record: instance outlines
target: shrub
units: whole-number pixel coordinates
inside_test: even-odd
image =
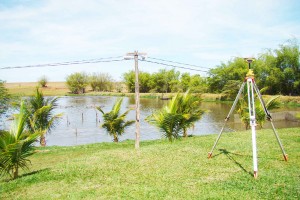
[[[42,76],[38,81],[39,86],[43,87],[47,87],[48,80],[46,76]]]
[[[79,71],[68,76],[66,80],[66,83],[68,87],[71,92],[71,93],[76,94],[85,93],[85,89],[88,84],[88,76],[83,72],[79,73]]]
[[[91,87],[93,91],[112,91],[113,86],[112,83],[112,78],[109,74],[105,73],[93,73],[89,78],[89,82]]]

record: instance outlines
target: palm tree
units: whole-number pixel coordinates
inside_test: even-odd
[[[27,121],[27,126],[31,132],[39,132],[41,133],[40,140],[40,145],[42,146],[46,146],[46,142],[45,135],[50,132],[55,126],[62,114],[58,114],[54,115],[53,110],[58,107],[57,102],[58,98],[51,98],[53,99],[46,98],[45,99],[43,95],[39,88],[36,88],[36,90],[35,95],[28,100],[29,113],[29,117]]]
[[[267,117],[262,106],[259,101],[255,101],[260,105],[256,105],[256,119],[260,127],[263,128],[263,125],[266,120]],[[280,102],[278,100],[279,96],[275,96],[268,100],[268,101],[265,106],[268,111],[274,109],[279,108],[280,106]]]
[[[20,114],[15,115],[13,123],[11,128],[9,132],[3,132],[0,136],[0,175],[5,174],[9,174],[15,180],[18,176],[19,172],[19,168],[28,169],[28,163],[31,161],[27,158],[33,154],[34,154],[34,143],[40,135],[40,132],[30,133],[26,130],[26,122],[29,116],[24,103],[21,101]]]
[[[178,94],[174,97],[172,99],[167,106],[147,117],[146,119],[149,123],[154,125],[161,129],[169,140],[172,141],[180,136],[181,132],[183,132],[183,136],[187,138],[187,129],[193,127],[195,122],[199,120],[204,112],[200,108],[200,101],[198,97],[192,96],[188,90],[184,95]]]
[[[182,121],[183,117],[182,115],[178,114],[176,114],[175,107],[171,106],[167,106],[159,110],[146,118],[146,121],[162,130],[162,133],[163,131],[165,137],[169,139],[171,142],[175,139],[179,137],[182,130],[182,128],[180,125]]]
[[[120,141],[119,140],[118,136],[120,136],[124,133],[125,129],[125,128],[129,126],[135,122],[134,120],[129,121],[125,121],[125,118],[128,113],[129,113],[130,109],[126,111],[122,114],[120,114],[120,110],[123,99],[124,98],[119,98],[115,103],[110,112],[104,113],[104,111],[99,107],[96,108],[103,114],[104,122],[101,126],[102,127],[106,129],[109,134],[109,135],[113,136],[114,140],[112,141],[116,142]]]
[[[244,123],[246,130],[250,128],[249,108],[248,107],[247,95],[244,95],[243,98],[240,99],[238,106],[238,111],[237,111],[239,114],[243,123]],[[266,115],[264,109],[259,100],[256,96],[255,106],[256,120],[256,121],[261,128],[262,128],[264,123],[266,120]],[[278,100],[279,96],[275,96],[268,100],[269,101],[265,104],[266,108],[268,111],[274,109],[279,108],[280,104],[280,103]]]
[[[187,131],[188,128],[194,127],[195,122],[201,119],[202,116],[204,112],[200,107],[200,100],[198,97],[194,96],[192,96],[189,90],[187,90],[184,95],[177,95],[177,97],[175,99],[176,105],[177,103],[178,110],[177,112],[183,116],[182,120],[183,136],[186,137],[188,136]]]

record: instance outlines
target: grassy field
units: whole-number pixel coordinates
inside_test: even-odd
[[[5,87],[8,89],[10,94],[17,95],[28,96],[33,95],[35,89],[38,85],[38,83],[34,82],[30,82],[26,83],[5,83]],[[42,91],[45,96],[59,96],[72,95],[66,85],[65,82],[49,82],[45,88],[41,88]],[[90,89],[88,86],[87,91],[88,92],[83,95],[92,95],[113,96],[135,96],[135,94],[133,93],[129,93],[123,92],[125,93],[111,92],[95,92],[91,91],[91,87]],[[202,97],[203,98],[208,101],[214,101],[219,100],[223,96],[220,94],[203,94]],[[162,93],[141,93],[140,96],[146,98],[158,98],[162,97]],[[171,97],[175,95],[175,93],[167,93],[169,94],[164,94],[163,98],[164,97]]]
[[[25,96],[29,96],[33,95],[35,89],[39,84],[35,82],[29,82],[27,83],[5,83],[5,87],[8,88],[10,94],[17,95]],[[49,82],[45,88],[41,88],[45,96],[61,96],[72,95],[66,86],[65,82]],[[125,93],[109,92],[94,92],[89,88],[87,88],[87,92],[83,95],[89,95],[112,96],[130,96],[134,97],[136,95],[133,93],[129,93],[123,92]],[[300,96],[280,96],[279,100],[285,105],[296,106],[300,106]],[[205,93],[200,95],[204,101],[220,101],[224,95],[220,94]],[[140,93],[141,98],[158,98],[162,97],[162,93]],[[175,93],[164,94],[164,97],[171,97],[175,95]],[[271,97],[270,95],[263,95],[267,99]]]
[[[33,95],[35,89],[38,85],[38,83],[34,82],[28,82],[26,83],[5,83],[5,87],[8,89],[10,94],[15,94],[19,95],[28,96]],[[51,82],[47,84],[47,87],[43,88],[42,89],[44,95],[49,96],[63,96],[68,94],[70,92],[69,91],[64,82]]]
[[[257,133],[259,164],[258,180],[253,178],[252,161],[251,135],[249,131],[232,133],[224,133],[211,159],[207,159],[207,153],[213,145],[216,135],[194,137],[178,140],[172,143],[165,140],[149,141],[142,142],[140,151],[134,150],[134,141],[126,141],[118,144],[110,143],[103,143],[69,147],[53,147],[39,148],[37,153],[32,157],[31,171],[22,174],[21,178],[11,181],[7,181],[2,178],[0,182],[0,199],[300,199],[300,128],[278,129],[278,131],[286,151],[289,155],[289,162],[284,161],[279,147],[271,130],[262,130]]]

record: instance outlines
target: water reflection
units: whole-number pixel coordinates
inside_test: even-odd
[[[95,108],[99,106],[106,112],[110,111],[114,103],[118,97],[88,96],[82,97],[61,97],[58,101],[59,107],[55,112],[64,114],[60,121],[60,122],[52,132],[46,136],[48,146],[54,145],[65,146],[102,142],[112,142],[112,137],[108,135],[104,129],[100,128],[102,121],[103,123],[102,114]],[[231,107],[231,104],[218,103],[202,102],[201,105],[202,109],[206,111],[201,120],[195,124],[194,129],[187,132],[190,134],[197,135],[214,134],[219,132],[224,123],[224,119],[227,115]],[[140,99],[141,111],[140,117],[141,121],[141,140],[149,140],[162,138],[162,135],[158,129],[145,122],[145,118],[151,114],[156,110],[161,108],[169,102],[158,99],[150,99],[144,98]],[[130,108],[132,109],[129,113],[127,117],[128,120],[135,120],[135,113],[134,106],[135,102],[134,98],[124,97],[121,113]],[[230,131],[243,130],[245,129],[242,123],[234,123],[234,115],[232,118],[227,124],[225,131]],[[135,139],[135,125],[131,125],[125,132],[124,135],[120,137],[120,141],[131,139]],[[281,121],[276,121],[274,124],[276,128],[291,127],[300,126],[299,122]],[[266,123],[264,127],[266,128],[270,128],[270,124]],[[299,107],[292,110],[300,111]],[[5,127],[9,127],[6,122]]]

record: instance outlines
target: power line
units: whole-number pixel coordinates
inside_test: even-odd
[[[152,61],[147,60],[139,59],[140,61],[152,63],[161,65],[173,67],[178,68],[186,69],[195,71],[206,72],[206,73],[210,71],[196,69],[185,67],[178,66],[169,64],[163,63]]]
[[[162,59],[151,57],[147,57],[154,60],[157,60],[167,62],[178,64],[189,66],[194,67],[201,68],[210,69],[212,68],[206,67],[205,67],[197,65],[190,64],[184,63],[173,61]]]
[[[74,65],[87,64],[100,63],[117,62],[124,61],[124,59],[115,59],[118,58],[124,57],[122,56],[117,56],[115,57],[110,57],[94,59],[83,60],[64,62],[53,63],[43,64],[32,65],[18,66],[4,67],[0,68],[0,70],[10,69],[29,68],[39,68],[44,67],[63,66]],[[207,70],[193,69],[194,68],[185,67],[169,64],[153,61],[141,59],[137,59],[144,62],[154,63],[155,64],[173,67],[178,68],[191,70],[193,71],[208,72]],[[147,58],[153,59],[179,64],[190,66],[202,68],[206,68],[195,65],[187,64],[178,62],[161,59],[150,57]],[[131,59],[125,59],[128,60],[133,60]]]
[[[20,66],[4,67],[0,68],[0,70],[7,69],[24,68],[42,67],[62,66],[71,65],[88,64],[99,63],[103,62],[104,63],[113,62],[124,61],[124,59],[113,59],[115,58],[119,58],[124,56],[118,56],[116,57],[98,58],[99,59],[82,60],[76,61],[62,62],[56,63],[40,64],[34,65]],[[106,60],[106,59],[110,59],[111,60]]]

